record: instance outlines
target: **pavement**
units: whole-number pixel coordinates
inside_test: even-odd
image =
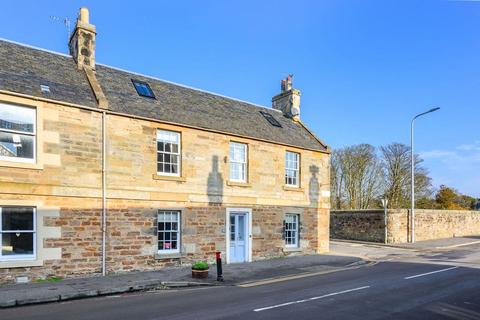
[[[161,289],[242,284],[247,285],[251,282],[260,281],[274,281],[319,274],[331,272],[351,267],[356,267],[365,263],[361,258],[345,256],[325,255],[309,255],[271,259],[249,263],[223,265],[224,282],[216,282],[216,265],[211,266],[208,279],[192,279],[190,267],[164,268],[157,271],[131,273],[111,276],[68,279],[58,282],[50,282],[19,284],[0,286],[0,308],[61,301],[132,292]]]
[[[474,248],[480,248],[480,237],[460,237],[454,238],[420,241],[413,244],[386,244],[372,243],[353,241],[341,241],[335,240],[330,242],[330,246],[331,254],[350,256],[355,256],[367,260],[372,260],[378,262],[392,261],[413,262],[432,264],[453,265],[474,268],[480,268],[480,250]]]
[[[443,249],[447,249],[461,247],[480,243],[480,236],[468,236],[464,237],[458,237],[441,239],[421,241],[418,241],[414,243],[397,244],[393,244],[392,246],[402,248],[420,250]]]
[[[480,244],[480,236],[466,236],[464,237],[459,237],[439,239],[419,241],[417,241],[414,243],[398,243],[388,244],[376,242],[360,241],[353,240],[335,239],[331,239],[331,242],[336,243],[350,243],[381,247],[402,248],[404,249],[419,250],[446,249],[465,246],[476,244]]]

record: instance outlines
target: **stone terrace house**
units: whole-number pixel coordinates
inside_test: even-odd
[[[328,251],[329,227],[329,150],[299,119],[300,92],[292,88],[291,77],[283,81],[281,93],[272,99],[273,109],[256,105],[138,74],[95,63],[95,27],[89,23],[88,9],[82,8],[70,41],[70,55],[55,53],[0,39],[0,283],[54,276],[69,277],[141,270],[148,270],[200,260],[213,261],[215,251],[222,251],[227,263],[248,261],[291,254],[314,254]]]

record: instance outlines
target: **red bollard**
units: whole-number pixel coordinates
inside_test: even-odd
[[[224,281],[223,276],[222,267],[221,254],[222,253],[217,251],[216,253],[216,257],[217,275],[217,281]]]

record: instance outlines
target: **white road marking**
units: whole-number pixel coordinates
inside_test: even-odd
[[[456,267],[452,267],[444,269],[434,271],[426,273],[415,275],[403,278],[406,280],[412,279],[415,278],[429,275],[433,274],[447,271],[459,268],[458,266],[454,266]]]
[[[351,268],[340,268],[342,269],[332,270],[328,270],[316,272],[311,272],[301,273],[293,276],[289,276],[273,278],[269,278],[262,280],[253,282],[249,282],[238,284],[237,286],[245,288],[250,287],[258,286],[268,284],[287,281],[292,280],[321,275],[332,273],[339,271],[349,270]]]
[[[446,249],[459,247],[472,245],[475,244],[479,244],[480,242],[480,241],[475,241],[471,242],[465,243],[453,245],[442,247],[436,247],[436,249]]]
[[[276,305],[261,308],[255,309],[252,311],[257,312],[258,312],[272,309],[290,305],[302,303],[320,299],[329,297],[342,294],[365,289],[370,288],[370,286],[362,286],[364,287],[353,288],[355,289],[350,289],[338,292],[331,293],[320,296],[312,297],[311,298],[294,301],[284,303]]]

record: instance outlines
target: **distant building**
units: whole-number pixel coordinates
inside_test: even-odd
[[[19,121],[8,120],[4,119],[0,119],[0,128],[18,131],[22,131],[33,132],[33,124],[26,123]]]

